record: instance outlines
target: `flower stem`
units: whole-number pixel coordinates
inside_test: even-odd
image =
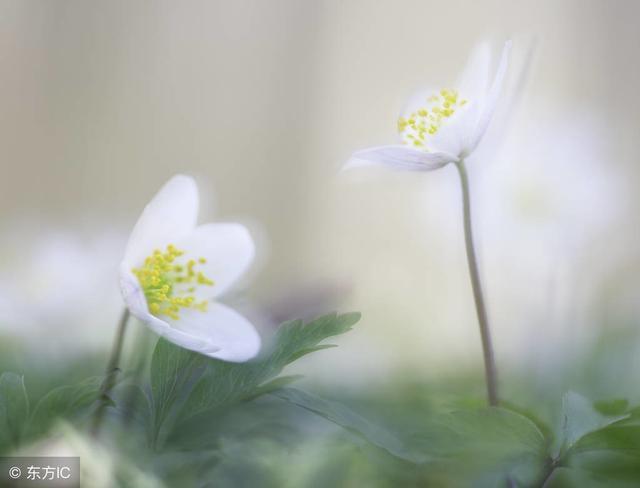
[[[125,308],[120,320],[105,373],[105,378],[102,383],[98,400],[99,404],[95,412],[91,429],[91,433],[96,437],[99,433],[106,409],[109,403],[109,399],[108,395],[115,384],[116,377],[119,370],[118,365],[123,347],[124,337],[126,332],[127,324],[130,314],[128,308]]]
[[[464,230],[466,251],[470,277],[482,343],[489,405],[496,406],[498,402],[496,368],[487,314],[478,268],[473,239],[469,182],[463,159],[456,164],[460,178],[462,193]]]

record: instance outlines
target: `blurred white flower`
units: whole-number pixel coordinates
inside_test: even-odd
[[[489,43],[483,43],[477,46],[456,89],[446,88],[422,92],[413,97],[402,116],[398,119],[398,127],[403,144],[374,147],[355,152],[346,164],[344,169],[370,165],[380,165],[399,170],[412,171],[428,171],[440,168],[449,163],[456,163],[471,155],[482,139],[488,127],[501,94],[511,48],[511,40],[504,45],[497,70],[491,84],[489,80],[492,58]]]
[[[496,302],[493,308],[498,323],[503,325],[502,337],[510,336],[527,350],[538,341],[545,342],[544,349],[551,355],[570,344],[578,347],[598,324],[594,309],[602,282],[624,249],[625,238],[621,232],[628,192],[620,169],[611,158],[615,153],[613,129],[595,112],[583,107],[570,112],[561,112],[537,100],[527,112],[527,117],[516,125],[519,129],[508,140],[500,159],[477,170],[478,183],[475,203],[479,210],[479,242],[486,265],[488,285]],[[531,327],[513,327],[517,323]],[[613,233],[619,237],[611,241]]]
[[[520,123],[521,130],[512,136],[499,160],[482,168],[478,173],[476,203],[480,220],[480,243],[501,261],[510,256],[514,263],[510,271],[529,269],[528,274],[546,272],[577,262],[588,254],[590,248],[606,242],[608,250],[614,250],[608,232],[620,224],[627,198],[623,179],[610,155],[614,153],[611,143],[610,129],[595,114],[584,109],[573,113],[541,112],[532,109],[527,111],[527,120]],[[594,270],[610,258],[602,255],[598,261],[589,263],[589,269]]]
[[[499,161],[489,165],[477,174],[481,181],[478,187],[477,204],[482,208],[479,212],[487,238],[494,238],[497,244],[503,241],[505,236],[520,236],[522,240],[538,245],[544,241],[579,247],[589,240],[595,238],[610,225],[619,212],[625,197],[615,163],[608,158],[612,153],[610,131],[606,123],[595,114],[583,109],[570,114],[564,113],[541,114],[529,109],[527,119],[520,122],[521,131],[512,137]]]
[[[235,223],[223,223],[196,225],[199,205],[199,194],[194,179],[178,174],[170,180],[147,205],[132,232],[120,269],[120,280],[123,297],[131,313],[158,334],[180,346],[213,357],[230,361],[245,361],[256,355],[260,347],[260,338],[252,324],[237,312],[217,301],[245,272],[253,260],[255,252],[253,240],[245,227]]]
[[[117,318],[119,300],[117,283],[112,279],[119,262],[118,252],[125,238],[115,233],[104,233],[88,236],[61,230],[37,230],[42,226],[38,224],[11,228],[3,232],[7,237],[1,249],[2,263],[0,270],[0,331],[23,338],[34,348],[54,348],[61,346],[82,349],[101,346],[103,341],[108,337],[110,324]]]

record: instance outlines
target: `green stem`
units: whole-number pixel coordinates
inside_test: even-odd
[[[545,471],[542,476],[542,479],[539,485],[542,488],[546,488],[551,481],[556,468],[560,466],[560,459],[553,459],[547,464]]]
[[[126,307],[119,322],[107,367],[105,373],[105,378],[101,386],[98,400],[99,404],[94,415],[91,431],[94,436],[98,436],[104,416],[106,408],[109,403],[109,399],[108,395],[115,384],[117,374],[119,370],[118,365],[120,361],[128,320],[131,315]]]
[[[483,350],[485,373],[489,405],[494,406],[498,404],[497,384],[496,369],[490,331],[482,288],[480,280],[473,238],[470,196],[468,176],[463,159],[456,164],[460,178],[462,192],[465,244],[470,277],[480,331]]]

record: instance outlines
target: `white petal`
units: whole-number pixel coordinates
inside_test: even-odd
[[[137,317],[144,316],[149,313],[146,298],[140,285],[137,279],[128,267],[128,263],[124,262],[121,264],[119,276],[121,292],[126,305],[132,314]]]
[[[173,330],[178,332],[185,333],[192,337],[199,337],[207,340],[211,345],[211,349],[205,348],[197,349],[200,353],[223,360],[235,362],[242,362],[253,358],[260,350],[261,338],[251,323],[245,318],[232,309],[219,303],[211,303],[206,312],[190,309],[181,311],[179,320],[167,319]]]
[[[469,100],[469,102],[476,102],[485,96],[488,88],[489,80],[489,74],[492,57],[491,45],[487,42],[482,42],[475,46],[470,56],[463,73],[459,79],[456,86],[462,98]]]
[[[429,99],[431,96],[438,95],[441,89],[430,87],[430,88],[422,89],[414,93],[407,101],[401,112],[401,115],[406,118],[409,118],[411,114],[418,111],[419,109],[427,107],[430,105]]]
[[[478,104],[471,102],[461,108],[457,109],[455,113],[450,117],[444,120],[441,126],[428,143],[430,148],[437,151],[458,156],[464,154],[477,123],[478,115]]]
[[[408,171],[431,171],[442,167],[450,162],[454,162],[458,159],[449,154],[441,152],[427,152],[418,150],[402,145],[390,145],[370,148],[355,152],[347,162],[343,168],[345,170],[357,167],[373,165],[381,165],[395,170]]]
[[[163,249],[169,244],[183,239],[193,231],[197,220],[199,199],[197,187],[193,178],[182,175],[176,175],[167,182],[144,209],[133,230],[126,248],[124,260],[133,266],[138,265],[156,249]]]
[[[197,296],[206,299],[220,296],[224,293],[247,271],[255,256],[255,245],[249,232],[243,225],[235,223],[211,223],[196,227],[192,233],[183,240],[176,243],[177,248],[185,252],[177,262],[184,261],[191,259],[205,258],[207,262],[203,264],[197,263],[195,270],[203,272],[206,277],[214,281],[214,286],[197,286]]]
[[[146,299],[137,279],[127,268],[128,264],[123,263],[120,272],[120,286],[125,303],[132,315],[144,323],[152,330],[159,335],[182,347],[195,351],[212,350],[215,346],[208,338],[200,336],[195,336],[173,328],[170,324],[150,314]]]
[[[501,58],[491,87],[483,101],[477,124],[469,144],[468,154],[476,148],[487,129],[492,118],[494,111],[502,90],[503,83],[507,70],[509,62],[509,58],[512,42],[507,40],[503,48]]]

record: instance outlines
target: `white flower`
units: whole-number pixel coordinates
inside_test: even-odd
[[[383,165],[397,170],[414,171],[428,171],[440,168],[449,163],[456,163],[472,154],[482,139],[488,127],[501,94],[503,82],[506,74],[511,46],[511,40],[505,43],[493,81],[489,85],[489,73],[491,65],[491,49],[487,43],[480,44],[475,50],[459,83],[457,89],[447,88],[425,91],[413,97],[402,116],[398,120],[398,128],[403,144],[373,147],[355,152],[346,164],[345,168],[369,165]]]
[[[255,356],[260,349],[260,337],[250,322],[235,311],[217,301],[245,272],[253,260],[255,253],[253,240],[245,227],[235,223],[223,223],[196,225],[199,202],[198,192],[194,179],[177,174],[164,186],[146,207],[132,231],[120,269],[120,280],[123,297],[130,312],[155,332],[177,345],[212,357],[235,362],[245,361]]]
[[[0,249],[0,335],[7,333],[21,339],[27,347],[38,350],[39,354],[50,353],[86,353],[87,348],[103,348],[105,340],[111,339],[109,329],[116,317],[121,306],[117,284],[110,286],[113,274],[121,258],[118,251],[126,240],[126,235],[113,231],[79,233],[72,230],[48,227],[46,222],[34,221],[3,228],[1,232],[5,237]],[[88,315],[93,315],[93,328],[87,328],[86,321]]]

